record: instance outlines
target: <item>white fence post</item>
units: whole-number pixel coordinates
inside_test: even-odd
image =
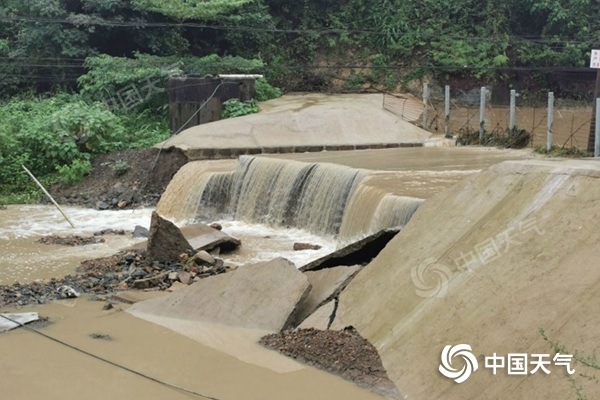
[[[599,156],[600,158],[600,98],[596,98],[596,111],[595,132],[595,144],[594,157],[598,158]]]
[[[509,135],[511,135],[514,133],[515,125],[516,103],[516,91],[511,89],[510,94],[510,104],[509,131]]]
[[[445,138],[450,138],[452,137],[450,133],[449,127],[450,119],[450,86],[446,84],[445,89]]]
[[[428,107],[429,93],[428,84],[424,82],[423,87],[423,111],[422,128],[426,130],[427,130],[427,123],[428,115],[427,117]]]
[[[485,114],[486,92],[486,87],[481,87],[480,100],[480,119],[479,124],[480,122],[479,137],[479,144],[482,145],[484,132],[485,128]]]
[[[548,95],[548,99],[547,122],[547,143],[546,148],[548,152],[552,149],[553,136],[553,125],[554,103],[554,93],[549,91]]]

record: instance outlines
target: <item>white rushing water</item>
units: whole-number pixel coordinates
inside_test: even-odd
[[[130,233],[125,235],[103,235],[104,242],[76,247],[42,244],[37,242],[43,235],[76,235],[89,236],[98,231],[106,229],[124,230],[130,232],[138,225],[148,228],[152,209],[104,211],[74,207],[63,207],[64,211],[76,227],[74,230],[54,206],[36,205],[16,205],[0,211],[0,284],[10,284],[16,281],[22,282],[63,276],[72,273],[81,261],[113,255],[121,249],[140,241],[133,239]]]
[[[131,233],[137,224],[149,229],[152,209],[125,210],[119,211],[99,211],[90,209],[65,206],[64,210],[77,228],[72,228],[55,207],[43,205],[10,206],[5,210],[0,210],[0,284],[11,284],[17,281],[23,282],[62,276],[73,273],[81,261],[113,255],[122,249],[139,242],[144,239],[133,239]],[[242,247],[233,253],[220,255],[227,263],[237,265],[269,260],[278,257],[284,257],[295,263],[299,267],[327,254],[335,249],[335,242],[333,237],[315,235],[300,229],[288,229],[235,221],[218,221],[223,227],[225,232],[242,240]],[[101,236],[106,242],[73,247],[57,245],[47,245],[36,242],[44,235],[75,235],[88,236],[105,229],[126,230],[126,235],[107,235]],[[293,251],[294,242],[312,243],[323,247],[319,250]],[[186,222],[182,221],[176,225],[182,225]]]
[[[99,211],[91,209],[75,207],[61,207],[75,226],[74,230],[54,206],[36,205],[10,205],[7,210],[0,211],[0,238],[5,240],[55,234],[88,235],[104,229],[122,229],[132,231],[136,225],[148,228],[152,209],[122,210],[113,210]]]

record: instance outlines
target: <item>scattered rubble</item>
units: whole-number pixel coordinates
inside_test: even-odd
[[[136,225],[133,232],[132,237],[135,238],[148,238],[149,234],[149,230],[147,228],[137,225]]]
[[[61,236],[57,235],[49,235],[40,238],[36,241],[43,244],[52,245],[79,246],[91,244],[105,243],[105,239],[97,236],[89,236],[87,237],[76,235]]]
[[[319,250],[323,247],[322,246],[308,243],[306,243],[297,242],[293,244],[293,250],[297,251],[308,250]]]
[[[91,333],[89,336],[93,339],[109,341],[113,339],[107,334],[100,333],[94,332],[96,333]]]
[[[121,236],[126,234],[126,231],[122,229],[104,229],[100,231],[94,233],[94,236],[99,236],[112,234],[110,235],[121,235]]]
[[[208,225],[212,228],[216,230],[217,230],[221,231],[223,228],[221,224],[217,223],[211,223],[213,224]]]
[[[105,239],[99,236],[112,235],[125,235],[127,231],[120,229],[104,229],[100,231],[94,232],[93,236],[88,236],[72,235],[62,236],[54,234],[41,237],[41,238],[36,241],[43,244],[53,245],[80,246],[91,244],[105,243]]]
[[[265,336],[260,340],[260,344],[302,362],[340,376],[365,388],[383,395],[389,398],[400,399],[401,396],[394,384],[390,381],[376,349],[352,327],[348,327],[341,331],[308,329],[294,330],[289,330]]]
[[[12,285],[0,285],[0,306],[14,305],[19,306],[44,303],[55,300],[77,297],[85,293],[96,294],[109,294],[119,290],[138,289],[168,290],[176,282],[182,283],[179,279],[184,279],[188,285],[207,277],[224,273],[233,268],[224,264],[222,259],[215,259],[215,264],[206,264],[200,267],[194,262],[191,253],[187,258],[191,261],[185,263],[175,262],[162,263],[149,258],[146,250],[130,250],[111,256],[85,261],[80,264],[75,274],[66,276],[60,279],[39,280],[26,284],[16,283]]]

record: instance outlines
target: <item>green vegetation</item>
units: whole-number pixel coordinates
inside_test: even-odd
[[[246,102],[242,102],[236,98],[225,101],[223,104],[222,118],[232,118],[259,112],[259,108],[254,99]]]
[[[91,66],[100,72],[102,63],[112,71],[110,81],[125,82],[119,74],[129,75],[127,59],[137,59],[141,62],[152,61],[151,69],[212,55],[241,57],[261,61],[256,66],[271,82],[286,89],[324,88],[343,71],[368,76],[368,81],[389,87],[407,77],[432,76],[442,81],[460,78],[485,82],[511,80],[523,69],[534,79],[527,83],[545,86],[555,84],[554,67],[585,67],[589,60],[589,52],[600,40],[600,32],[596,27],[600,11],[600,4],[593,0],[509,0],[502,2],[491,0],[424,0],[419,2],[396,0],[350,0],[343,2],[328,0],[293,2],[278,0],[27,0],[6,0],[0,7],[0,93],[11,95],[25,88],[47,91],[59,87],[75,89],[78,78]],[[214,73],[199,64],[194,71],[201,74]],[[161,73],[140,68],[137,73]],[[109,86],[90,90],[111,90]]]
[[[600,372],[600,361],[595,353],[590,354],[579,351],[572,352],[567,349],[564,345],[550,339],[543,328],[539,328],[538,332],[542,338],[550,347],[555,354],[572,355],[572,359],[571,368],[575,370],[574,375],[565,375],[567,380],[572,388],[577,400],[588,400],[595,397],[588,397],[586,394],[586,388],[596,392],[599,384],[600,386],[600,376],[596,375]]]
[[[75,183],[91,171],[90,157],[95,154],[127,148],[144,147],[169,137],[168,127],[164,120],[156,118],[146,112],[130,114],[112,112],[104,103],[85,101],[82,96],[62,94],[46,98],[29,95],[0,104],[0,120],[4,121],[0,128],[0,195],[5,196],[19,192],[35,193],[36,190],[20,166],[25,165],[46,184],[59,181],[66,183]],[[27,195],[28,200],[35,200],[35,196]]]
[[[258,101],[265,101],[279,97],[282,95],[282,91],[278,88],[273,86],[267,82],[264,78],[255,80],[255,94],[254,98]]]
[[[130,167],[128,163],[122,160],[117,160],[111,167],[116,176],[118,177],[123,175],[129,171]]]
[[[392,90],[417,78],[435,78],[441,83],[463,81],[471,85],[514,81],[526,73],[523,91],[552,88],[558,96],[583,97],[561,82],[554,68],[586,67],[590,51],[600,40],[600,30],[596,29],[600,4],[592,0],[426,0],[420,1],[382,0],[308,0],[297,2],[278,0],[4,0],[0,6],[0,100],[0,195],[28,194],[19,198],[31,199],[36,192],[21,171],[20,164],[25,164],[45,182],[73,182],[90,172],[90,160],[95,154],[120,149],[150,145],[168,136],[166,83],[169,77],[185,74],[202,76],[223,73],[261,73],[267,78],[256,82],[256,100],[262,101],[279,96],[282,90],[362,90],[366,86]],[[256,109],[252,103],[241,105],[233,102],[226,106],[225,116],[239,115]],[[506,136],[512,145],[519,146],[528,138],[520,133]],[[488,145],[504,140],[498,134],[486,136]]]
[[[475,145],[492,146],[502,148],[511,148],[520,149],[528,146],[531,140],[531,134],[523,129],[515,128],[511,133],[510,130],[489,132],[490,131],[484,131],[481,142],[479,131],[469,131],[461,133],[457,136],[457,142],[463,145]]]
[[[544,146],[539,146],[534,149],[534,151],[540,154],[548,155],[550,157],[556,157],[579,158],[589,157],[593,155],[589,153],[588,154],[587,150],[576,147],[556,146],[556,145],[551,147],[550,151]]]

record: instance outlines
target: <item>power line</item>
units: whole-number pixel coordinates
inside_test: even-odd
[[[35,18],[19,16],[0,17],[0,22],[22,22],[43,23],[64,24],[76,26],[95,26],[149,28],[191,28],[245,32],[303,34],[369,34],[385,36],[390,36],[387,32],[370,29],[340,29],[336,28],[318,29],[285,29],[273,27],[258,27],[239,25],[231,26],[189,22],[174,23],[170,22],[149,22],[143,21],[133,22],[99,19],[83,22],[68,19],[52,18]],[[406,32],[391,36],[404,37],[427,38],[457,40],[466,40],[504,43],[505,39],[513,39],[539,44],[554,44],[558,43],[567,44],[587,44],[587,41],[567,40],[560,38],[547,39],[541,36],[527,35],[522,36],[514,35],[501,35],[493,37],[454,35],[448,35],[420,32]]]

